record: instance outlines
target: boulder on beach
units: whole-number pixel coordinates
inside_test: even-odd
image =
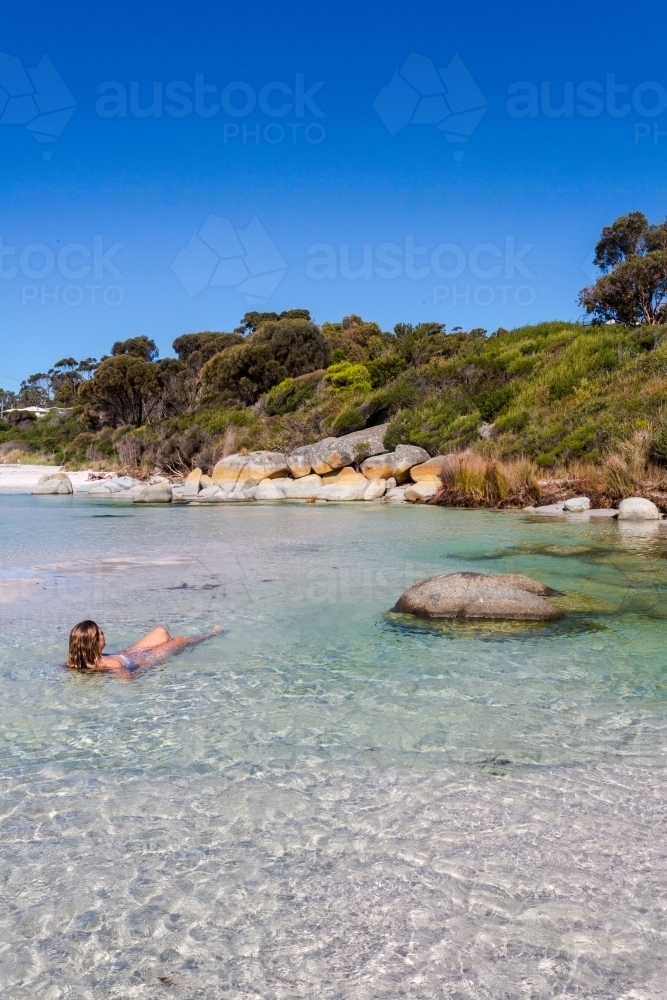
[[[438,477],[442,467],[442,457],[437,457],[426,460],[422,463],[412,467],[410,470],[410,477],[414,483],[426,480],[431,480]]]
[[[187,498],[196,497],[200,491],[201,485],[201,479],[203,474],[201,469],[198,467],[189,473],[184,482],[183,496]]]
[[[201,489],[197,495],[196,500],[205,502],[214,497],[223,493],[224,491],[218,486],[211,484]]]
[[[71,481],[66,473],[60,472],[41,476],[36,484],[32,487],[31,492],[34,495],[68,495],[73,493],[73,489]]]
[[[406,486],[403,485],[399,486],[395,485],[391,487],[387,484],[387,489],[383,499],[384,503],[397,504],[405,503],[405,496]]]
[[[293,450],[287,457],[287,463],[290,473],[296,478],[300,478],[311,474],[311,454],[312,446],[302,446]]]
[[[371,501],[379,499],[384,496],[386,489],[386,481],[383,479],[373,479],[367,486],[363,496],[363,501]]]
[[[570,498],[563,503],[563,508],[566,512],[575,513],[581,513],[590,509],[591,505],[588,497],[580,497]]]
[[[404,493],[404,499],[409,502],[416,502],[433,496],[442,489],[442,482],[437,476],[420,480],[407,486]]]
[[[206,474],[202,474],[200,478],[200,490],[214,485],[212,478]]]
[[[564,515],[563,502],[553,504],[537,506],[528,506],[523,508],[525,512],[530,513],[549,516],[552,515]]]
[[[284,479],[273,480],[265,477],[257,486],[255,492],[255,499],[259,501],[273,501],[285,499],[285,493],[282,486],[287,482],[292,482]]]
[[[171,484],[167,481],[163,481],[144,487],[133,499],[133,503],[171,503],[173,499],[172,489]]]
[[[101,483],[97,483],[89,488],[86,495],[89,497],[111,497],[115,492],[109,484]]]
[[[658,508],[654,503],[647,499],[638,497],[631,497],[623,500],[619,503],[618,512],[618,521],[626,521],[659,520],[662,516]]]
[[[381,454],[386,451],[384,444],[384,435],[388,425],[384,424],[358,431],[336,438],[332,437],[326,438],[311,446],[310,452],[300,449],[309,459],[312,470],[319,474],[324,474],[358,462],[362,462],[370,456]]]
[[[222,459],[215,465],[212,475],[212,482],[228,492],[232,491],[238,484],[247,483],[252,486],[258,485],[264,478],[273,478],[284,475],[288,470],[286,456],[281,452],[257,451],[246,455],[234,454]]]
[[[316,474],[310,474],[280,486],[286,499],[295,499],[310,500],[318,498],[322,485],[322,480],[320,476]]]
[[[398,483],[408,479],[409,470],[413,467],[428,461],[429,455],[424,449],[417,446],[407,445],[398,445],[394,452],[386,453],[370,457],[361,464],[361,471],[368,480],[394,478]]]
[[[344,467],[337,475],[329,475],[323,479],[323,485],[317,498],[324,500],[337,502],[363,500],[365,493],[369,486],[369,482],[366,477],[349,467]]]
[[[419,581],[405,591],[396,604],[394,611],[434,619],[475,619],[541,621],[556,621],[563,617],[563,613],[547,598],[556,592],[537,581],[521,575],[463,572],[437,576]]]

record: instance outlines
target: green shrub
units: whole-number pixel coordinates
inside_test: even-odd
[[[530,419],[528,412],[525,410],[511,412],[501,417],[495,421],[495,430],[501,433],[508,432],[519,432],[525,428],[528,424]]]
[[[317,386],[324,374],[324,369],[320,371],[296,378],[287,378],[269,391],[267,403],[267,413],[273,416],[295,412],[314,396]]]
[[[403,358],[398,355],[387,355],[365,363],[370,375],[372,387],[377,388],[382,387],[395,378],[406,368],[406,364]]]
[[[366,425],[366,420],[358,408],[354,406],[347,406],[341,412],[333,423],[332,430],[336,436],[350,433],[354,431],[363,429]]]
[[[667,424],[661,423],[654,433],[650,447],[650,458],[655,462],[661,465],[667,465]]]
[[[372,389],[369,369],[364,364],[342,361],[330,366],[325,377],[326,383],[335,390],[343,390],[352,389],[359,392],[368,392]]]

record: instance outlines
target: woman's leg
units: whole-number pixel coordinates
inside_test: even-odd
[[[167,629],[163,626],[158,626],[141,638],[135,643],[127,648],[130,650],[141,649],[151,649],[170,641],[171,637]]]

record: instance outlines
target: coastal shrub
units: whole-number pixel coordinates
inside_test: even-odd
[[[471,505],[481,504],[494,506],[502,503],[512,496],[526,500],[539,496],[539,488],[533,463],[523,457],[506,463],[494,458],[488,459],[476,452],[465,451],[447,454],[443,458],[439,475],[443,483],[444,493],[456,501]]]
[[[406,364],[403,358],[397,354],[381,356],[377,359],[366,362],[366,367],[370,375],[371,383],[373,388],[379,388],[384,386],[393,379],[397,377],[401,372],[405,370]]]
[[[605,460],[603,467],[605,491],[612,501],[617,501],[635,494],[637,487],[635,478],[626,461],[620,455],[612,455]]]
[[[331,345],[315,324],[305,319],[291,318],[262,324],[241,344],[230,347],[212,357],[202,368],[201,377],[206,391],[215,393],[228,392],[245,405],[254,404],[260,396],[289,377],[294,377],[328,367],[331,355]]]
[[[526,410],[511,412],[499,418],[495,422],[495,430],[500,433],[511,432],[518,432],[524,429],[529,422],[530,417]]]
[[[651,440],[650,451],[650,458],[658,464],[663,466],[667,465],[667,423],[661,422],[656,429]]]
[[[358,407],[350,405],[344,408],[333,423],[332,430],[334,436],[338,436],[362,429],[366,426],[366,421]]]
[[[342,361],[328,367],[325,381],[333,390],[345,390],[350,389],[360,392],[368,392],[372,389],[369,369],[364,364]]]
[[[318,385],[325,374],[325,369],[296,378],[288,378],[272,388],[269,392],[266,404],[266,413],[274,416],[294,412],[314,396]]]

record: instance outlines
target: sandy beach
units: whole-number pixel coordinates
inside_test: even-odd
[[[48,466],[13,464],[0,465],[0,494],[10,493],[15,494],[29,494],[41,476],[53,474],[64,470],[62,466]],[[88,483],[89,469],[84,471],[72,472],[67,473],[72,483],[74,492],[81,492]]]

